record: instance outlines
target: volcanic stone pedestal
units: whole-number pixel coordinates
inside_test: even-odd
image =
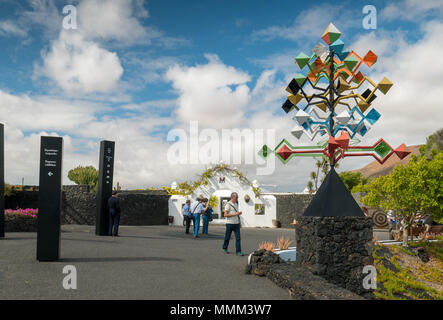
[[[368,217],[340,216],[342,217],[318,217],[304,216],[297,219],[296,229],[297,255],[296,264],[308,268],[312,273],[320,276],[332,283],[369,298],[372,297],[372,290],[364,289],[363,284],[363,280],[367,274],[362,273],[364,265],[373,265],[372,250],[373,252],[372,234],[372,219]]]

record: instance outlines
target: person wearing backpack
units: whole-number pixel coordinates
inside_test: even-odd
[[[207,209],[207,205],[205,206],[202,204],[204,197],[201,195],[197,197],[197,199],[191,205],[191,212],[193,216],[193,234],[195,238],[199,238],[198,232],[199,234],[200,222],[200,217]]]
[[[209,200],[206,198],[204,198],[203,203],[207,208],[207,210],[203,213],[202,217],[203,221],[202,234],[208,234],[208,230],[209,222],[212,221],[213,211],[213,210],[208,204]]]
[[[241,246],[240,227],[241,225],[240,216],[242,212],[238,210],[238,195],[235,191],[231,195],[231,199],[226,204],[224,210],[224,217],[226,217],[226,230],[225,237],[222,249],[225,253],[229,253],[228,251],[228,247],[232,231],[235,233],[236,243],[236,254],[240,256],[245,255],[242,253]]]

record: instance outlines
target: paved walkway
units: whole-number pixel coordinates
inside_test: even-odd
[[[121,226],[121,237],[95,237],[93,226],[62,226],[61,259],[57,262],[37,262],[36,257],[36,233],[6,233],[6,239],[0,240],[0,299],[290,299],[289,294],[267,279],[244,274],[247,256],[241,257],[232,254],[226,255],[221,250],[225,228],[214,226],[210,227],[210,235],[197,239],[185,234],[183,228],[164,226],[153,226],[139,227]],[[275,241],[279,235],[284,235],[294,239],[294,231],[289,229],[268,229],[242,228],[243,252],[249,253],[256,249],[259,243],[266,240]],[[75,265],[78,275],[78,290],[64,290],[61,282],[65,276],[62,272],[64,265]],[[230,251],[234,251],[235,240],[231,238]]]

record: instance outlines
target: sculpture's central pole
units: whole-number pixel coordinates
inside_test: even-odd
[[[328,105],[330,113],[329,118],[330,131],[330,135],[334,137],[334,118],[333,120],[334,114],[334,63],[333,58],[334,60],[334,54],[333,50],[330,45],[329,48],[329,58],[330,62],[329,89],[329,101]],[[335,165],[335,159],[334,154],[330,154],[330,165],[331,169],[333,169]]]

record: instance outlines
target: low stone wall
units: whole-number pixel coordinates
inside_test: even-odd
[[[169,206],[168,205],[169,195],[163,191],[124,191],[119,194],[121,210],[121,224],[126,225],[168,225]]]
[[[74,185],[70,186],[63,186],[62,203],[61,224],[95,225],[96,213],[96,194],[90,192],[89,186],[85,185]]]
[[[302,216],[305,210],[311,201],[314,195],[307,194],[303,194],[289,193],[287,194],[273,194],[276,198],[276,204],[277,202],[276,211],[276,219],[279,221],[282,228],[295,228],[292,224],[294,218],[296,219],[301,216]]]
[[[168,201],[169,197],[167,193],[163,191],[123,191],[119,193],[121,208],[121,225],[168,225]],[[70,224],[95,225],[97,200],[95,193],[91,193],[88,186],[84,185],[70,185],[68,186],[63,186],[62,201],[61,224]],[[28,187],[23,191],[15,191],[12,196],[5,197],[5,208],[38,208],[38,187]]]
[[[364,265],[373,265],[372,253],[373,249],[372,236],[373,236],[372,221],[371,217],[300,217],[297,221],[296,230],[297,254],[296,265],[308,268],[313,274],[318,275],[339,286],[347,289],[360,295],[370,295],[372,291],[363,289],[363,279],[366,275],[362,273]]]
[[[5,196],[5,209],[11,209],[24,208],[22,209],[31,208],[38,208],[38,187],[32,186],[24,186],[22,190],[13,190],[13,193],[9,196]]]
[[[297,266],[292,263],[287,263],[283,264],[276,264],[271,267],[267,275],[268,278],[282,288],[287,289],[293,298],[299,300],[364,300],[364,298],[350,291],[333,284],[323,278],[312,273],[304,267]]]
[[[278,286],[288,290],[289,294],[295,299],[304,300],[338,300],[342,299],[351,300],[363,300],[363,298],[354,293],[330,283],[326,280],[318,276],[314,275],[306,268],[298,266],[294,263],[287,263],[276,254],[272,252],[262,249],[254,252],[251,257],[250,264],[246,265],[246,274],[253,274],[259,276],[265,276],[272,281]]]
[[[37,232],[37,219],[28,218],[20,217],[12,217],[8,215],[8,216],[5,217],[5,232]]]

